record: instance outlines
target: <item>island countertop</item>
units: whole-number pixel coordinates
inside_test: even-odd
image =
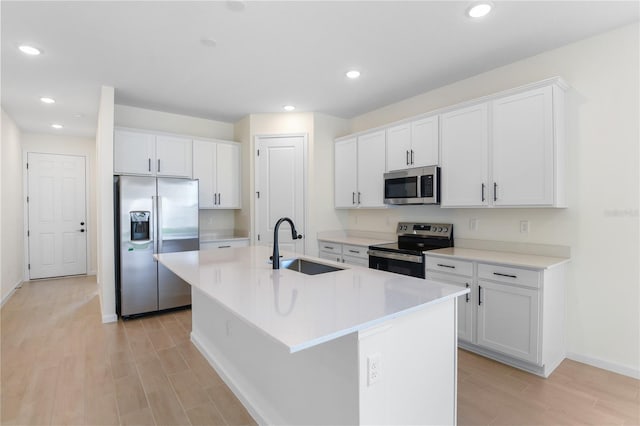
[[[388,320],[425,308],[432,304],[468,293],[468,289],[427,280],[328,261],[306,256],[301,256],[284,253],[285,258],[299,257],[345,269],[339,271],[316,275],[307,275],[287,269],[274,270],[268,261],[272,248],[261,246],[251,246],[222,250],[196,251],[156,254],[156,259],[191,285],[199,289],[252,327],[281,343],[292,353],[380,324]]]

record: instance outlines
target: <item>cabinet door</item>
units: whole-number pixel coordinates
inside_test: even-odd
[[[411,159],[410,149],[411,151],[411,127],[409,123],[399,125],[387,129],[387,142],[386,146],[387,170],[390,171],[404,169],[411,167],[410,163]]]
[[[334,161],[335,172],[334,180],[335,208],[353,208],[357,207],[356,201],[357,183],[357,148],[356,137],[335,142]]]
[[[538,364],[540,360],[538,354],[539,337],[539,291],[484,281],[478,281],[477,332],[477,344],[523,360]]]
[[[193,179],[199,179],[199,208],[203,209],[214,208],[215,196],[215,180],[214,176],[215,168],[215,156],[216,144],[212,142],[207,141],[193,140]]]
[[[487,104],[483,103],[447,113],[442,115],[440,120],[441,128],[441,181],[442,207],[474,207],[488,205],[488,200],[490,195],[487,178],[488,150],[488,123]]]
[[[465,277],[449,274],[439,273],[428,270],[426,272],[426,279],[442,282],[460,287],[470,288],[471,292],[463,296],[458,296],[458,315],[457,319],[458,327],[458,339],[472,343],[474,336],[474,327],[475,323],[473,319],[473,315],[475,310],[475,300],[473,297],[473,281],[471,277]]]
[[[554,201],[554,152],[552,87],[533,90],[493,101],[492,109],[493,121],[492,153],[493,161],[492,176],[495,183],[494,205],[517,206],[531,206],[552,205]]]
[[[188,178],[192,178],[192,140],[187,138],[168,136],[156,136],[156,176],[162,176],[183,177]]]
[[[383,177],[386,166],[385,152],[386,154],[386,132],[383,130],[358,137],[357,162],[357,176],[358,192],[357,200],[360,207],[385,207],[384,200],[384,182]]]
[[[434,116],[411,122],[411,147],[410,158],[412,167],[419,167],[439,164],[439,153],[438,120],[438,116]]]
[[[155,157],[155,135],[125,130],[116,129],[114,133],[114,173],[119,174],[155,175]]]
[[[216,207],[219,208],[233,209],[241,207],[241,187],[240,170],[241,166],[240,161],[240,144],[217,143],[216,168],[216,178],[218,198]]]

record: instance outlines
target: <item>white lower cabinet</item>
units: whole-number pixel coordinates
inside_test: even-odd
[[[542,376],[547,377],[565,357],[564,324],[564,271],[565,267],[561,265],[545,269],[523,268],[505,264],[492,264],[475,261],[457,259],[453,257],[427,254],[426,263],[426,278],[472,289],[468,295],[458,297],[458,342],[460,347]]]
[[[477,285],[478,291],[477,320],[477,344],[536,364],[539,362],[539,341],[538,337],[539,325],[539,290],[524,288],[480,280]]]
[[[347,264],[367,267],[369,266],[368,253],[368,246],[362,246],[346,244],[342,244],[323,240],[318,240],[319,248],[319,257],[325,259]]]

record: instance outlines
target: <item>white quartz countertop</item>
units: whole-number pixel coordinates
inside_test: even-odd
[[[391,243],[396,241],[395,239],[373,238],[368,237],[354,236],[346,234],[339,232],[325,232],[323,233],[319,233],[317,237],[317,241],[325,241],[337,243],[342,244],[346,244],[362,246],[367,246],[380,244]]]
[[[467,293],[468,289],[427,280],[328,261],[306,256],[298,256],[318,262],[343,268],[345,270],[316,275],[307,275],[287,269],[274,270],[268,261],[272,248],[261,246],[251,246],[221,250],[197,251],[157,254],[156,259],[193,286],[198,288],[247,323],[284,345],[293,353],[384,322],[445,300]],[[291,253],[282,253],[286,259]]]
[[[453,257],[458,259],[500,264],[505,264],[519,267],[539,269],[547,269],[568,262],[570,258],[545,256],[505,252],[453,247],[433,250],[424,253],[428,256]]]

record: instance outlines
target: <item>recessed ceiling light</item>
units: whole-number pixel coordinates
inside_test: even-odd
[[[346,76],[351,79],[355,79],[359,78],[360,74],[360,72],[356,70],[351,70],[346,73]]]
[[[480,18],[486,16],[492,9],[493,5],[488,2],[483,2],[481,3],[477,3],[471,6],[467,11],[467,15],[472,18]]]
[[[40,98],[41,102],[48,104],[52,104],[55,103],[55,100],[51,98],[47,97],[42,97]]]
[[[283,108],[284,110],[289,112],[295,110],[295,106],[291,105],[285,105]]]
[[[200,41],[204,46],[210,47],[214,47],[217,45],[217,41],[211,38],[207,37],[203,37]]]
[[[20,47],[19,45],[19,50],[28,55],[38,55],[42,52],[40,50],[34,47],[27,45],[21,45]]]
[[[51,123],[51,127],[55,129],[61,129],[64,127],[60,124],[54,124],[56,123],[52,124]]]

